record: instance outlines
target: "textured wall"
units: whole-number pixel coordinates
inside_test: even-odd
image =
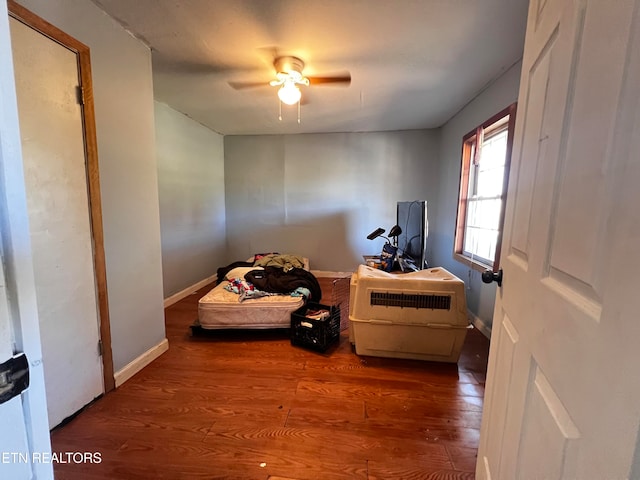
[[[256,136],[228,136],[224,137],[225,155],[225,191],[230,260],[242,259],[254,253],[273,250],[309,256],[312,269],[331,270],[353,270],[362,260],[362,254],[379,253],[384,243],[382,239],[367,241],[366,236],[379,226],[388,230],[396,221],[396,201],[424,199],[434,201],[436,196],[439,143],[439,130],[415,130],[417,131]]]
[[[157,102],[155,106],[157,156],[164,294],[166,298],[214,274],[225,260],[226,231],[225,226],[224,163],[223,137],[165,105]]]

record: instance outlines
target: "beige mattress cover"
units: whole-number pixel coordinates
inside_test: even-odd
[[[223,281],[199,300],[198,310],[200,326],[207,329],[223,329],[272,328],[290,328],[290,316],[292,312],[303,306],[305,300],[301,297],[293,297],[289,295],[278,295],[249,299],[239,302],[239,295],[226,290],[225,286],[230,282]]]

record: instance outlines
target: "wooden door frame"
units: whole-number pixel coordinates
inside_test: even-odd
[[[114,389],[115,385],[111,339],[103,230],[98,157],[92,84],[90,48],[12,0],[8,0],[7,4],[10,16],[42,34],[76,54],[78,59],[79,83],[81,90],[81,108],[83,124],[86,178],[89,198],[91,231],[93,243],[94,270],[96,285],[99,319],[99,329],[102,348],[103,380],[105,393]]]

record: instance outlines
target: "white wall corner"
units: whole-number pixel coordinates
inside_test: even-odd
[[[114,374],[115,384],[116,388],[120,386],[168,350],[169,346],[168,341],[166,338],[158,344],[148,350],[121,369]]]
[[[491,327],[484,322],[484,321],[468,309],[468,317],[472,325],[482,333],[487,339],[491,339]]]
[[[190,286],[164,299],[164,309],[174,304],[190,295],[196,291],[217,280],[217,275],[213,275],[202,280],[193,285]]]

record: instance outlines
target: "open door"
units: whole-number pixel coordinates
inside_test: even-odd
[[[42,347],[50,427],[56,426],[104,392],[113,388],[113,369],[111,357],[108,305],[97,155],[93,110],[89,48],[17,4],[9,1],[11,39],[22,145],[25,186]]]
[[[638,438],[640,415],[640,349],[637,344],[640,337],[640,256],[637,251],[640,237],[640,0],[532,0],[530,5],[509,186],[502,253],[503,282],[496,299],[483,420],[476,473],[478,479],[609,479],[640,478]]]
[[[29,377],[29,367],[27,357],[21,352],[15,356],[12,345],[12,326],[10,320],[3,264],[4,257],[0,248],[0,433],[0,452],[4,456],[0,470],[4,478],[26,479],[32,477],[31,460],[31,452],[27,435],[27,416],[22,403],[22,391],[28,387]]]

